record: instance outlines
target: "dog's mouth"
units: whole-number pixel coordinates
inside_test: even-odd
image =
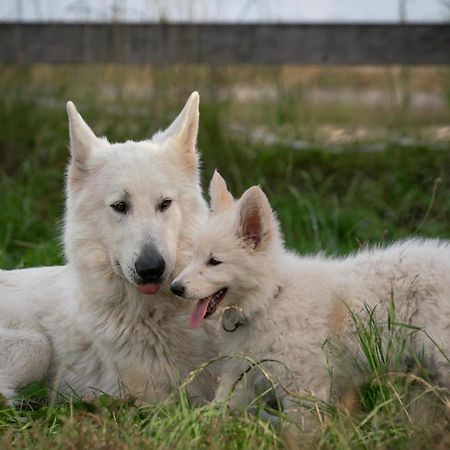
[[[145,284],[141,284],[137,286],[138,290],[142,293],[149,295],[153,295],[157,293],[160,289],[160,284],[152,283],[147,283]]]
[[[115,260],[113,264],[113,268],[114,272],[118,275],[124,280],[136,287],[141,293],[148,295],[153,295],[159,292],[161,285],[164,280],[163,278],[154,280],[151,280],[155,282],[146,282],[132,275],[127,275],[128,271],[125,271],[119,261]]]
[[[227,291],[227,288],[222,288],[213,294],[209,296],[199,300],[195,306],[193,311],[191,315],[191,324],[192,328],[198,328],[202,324],[203,320],[213,314],[217,309],[218,304],[223,300]]]

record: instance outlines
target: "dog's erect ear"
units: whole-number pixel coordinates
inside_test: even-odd
[[[238,236],[242,238],[245,243],[255,249],[262,249],[272,239],[275,225],[272,211],[268,199],[259,186],[254,186],[245,191],[239,201],[239,211]]]
[[[193,92],[188,99],[182,111],[174,121],[163,133],[163,137],[169,139],[179,153],[186,167],[194,172],[198,165],[198,157],[196,151],[196,147],[199,124],[199,96],[198,92]]]
[[[74,104],[70,100],[67,104],[67,110],[69,121],[70,143],[71,154],[74,161],[79,168],[84,168],[92,150],[98,141],[98,139],[86,123],[78,112]]]
[[[223,210],[234,203],[233,195],[228,191],[226,183],[222,177],[216,169],[210,183],[209,191],[211,202],[210,206],[213,214],[217,213]]]

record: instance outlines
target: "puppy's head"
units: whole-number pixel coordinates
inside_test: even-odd
[[[190,241],[186,237],[198,224],[198,218],[204,215],[204,205],[199,186],[198,161],[196,146],[199,114],[198,110],[199,98],[198,93],[192,93],[183,110],[166,131],[156,133],[151,140],[110,144],[106,139],[96,137],[70,101],[67,105],[72,158],[68,169],[65,241],[66,252],[69,259],[80,264],[83,269],[102,274],[117,275],[146,294],[154,294],[173,271],[179,256],[180,242]]]
[[[247,190],[237,202],[228,191],[224,180],[216,171],[210,184],[211,212],[209,221],[201,231],[194,245],[194,256],[191,262],[171,284],[172,292],[181,297],[192,299],[197,301],[191,317],[191,325],[196,328],[202,323],[203,319],[213,314],[219,306],[242,303],[248,296],[249,292],[258,291],[271,275],[267,262],[281,246],[277,221],[272,211],[267,197],[259,187],[255,186]]]

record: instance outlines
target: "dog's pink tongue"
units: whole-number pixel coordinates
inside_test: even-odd
[[[145,294],[150,295],[156,294],[159,290],[160,289],[160,285],[158,284],[144,284],[138,286],[139,291]]]
[[[203,321],[208,307],[209,301],[208,299],[202,299],[197,302],[191,315],[191,327],[194,328],[198,328],[201,324]]]

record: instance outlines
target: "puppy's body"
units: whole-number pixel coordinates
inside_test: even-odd
[[[236,204],[231,199],[222,180],[216,174],[211,189],[213,215],[198,239],[193,261],[173,283],[184,286],[184,296],[203,302],[209,295],[225,288],[227,292],[219,302],[221,306],[234,306],[240,311],[234,327],[227,324],[228,310],[223,313],[223,328],[220,333],[223,355],[245,355],[263,367],[289,390],[310,392],[326,400],[330,393],[330,375],[323,344],[330,336],[343,335],[349,331],[351,323],[348,317],[348,307],[356,312],[364,312],[365,306],[377,307],[377,318],[385,321],[389,300],[394,299],[398,316],[403,321],[425,328],[446,354],[450,354],[450,247],[448,242],[433,240],[409,240],[388,247],[362,251],[347,258],[333,259],[322,256],[302,257],[285,250],[279,236],[278,225],[265,196],[259,188],[250,188]],[[248,372],[249,360],[232,358],[225,365],[216,397],[217,401],[224,401],[233,389],[237,389],[232,400],[235,406],[249,403],[268,388],[266,377],[258,368]],[[424,351],[425,356],[443,384],[450,386],[450,370],[448,362],[439,350],[425,334],[418,332],[411,351]],[[246,386],[236,383],[246,373]]]
[[[444,352],[449,355],[450,299],[450,250],[449,245],[438,241],[406,241],[388,248],[363,251],[345,259],[307,258],[285,253],[272,260],[277,266],[272,265],[267,273],[272,279],[271,294],[260,292],[256,301],[260,301],[261,308],[254,306],[253,312],[247,316],[245,298],[240,305],[246,321],[233,332],[221,331],[222,351],[224,355],[245,354],[256,362],[267,360],[280,361],[265,365],[270,373],[283,382],[289,390],[310,392],[325,400],[330,398],[330,363],[322,346],[327,339],[338,334],[345,334],[351,325],[347,312],[349,308],[359,314],[364,314],[365,305],[377,308],[377,318],[381,321],[385,320],[389,300],[394,299],[399,319],[426,329]],[[423,350],[428,364],[435,369],[441,383],[450,386],[450,366],[438,349],[424,333],[416,333],[414,349],[419,353]],[[223,380],[216,399],[223,400],[232,386],[248,365],[248,360],[231,359],[225,366]],[[258,380],[265,377],[256,370],[254,377],[255,391],[249,395],[253,397],[267,390],[267,383],[263,382],[258,387]],[[335,369],[344,370],[350,367],[335,367]]]
[[[195,146],[198,124],[198,94],[193,94],[180,115],[168,130],[157,134],[149,141],[112,144],[95,137],[70,103],[68,107],[70,121],[72,161],[68,171],[67,199],[64,237],[67,266],[40,268],[0,272],[0,393],[12,398],[16,389],[32,381],[46,380],[62,391],[72,392],[85,397],[104,391],[111,395],[131,395],[152,401],[160,400],[167,396],[189,372],[216,354],[209,326],[194,331],[188,327],[189,306],[176,299],[166,285],[187,261],[191,252],[192,236],[205,219],[206,208],[200,190]],[[212,379],[205,373],[190,386],[190,392],[194,398],[209,398],[213,389]]]

